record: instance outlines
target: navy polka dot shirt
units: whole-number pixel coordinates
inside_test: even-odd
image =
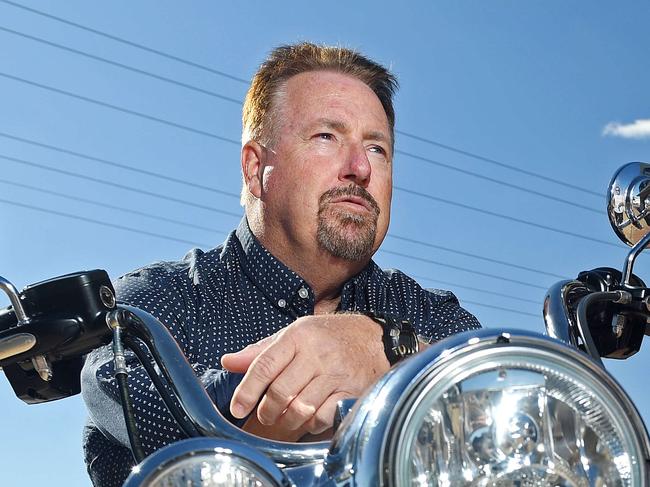
[[[229,400],[241,376],[221,371],[220,358],[224,353],[234,352],[282,329],[298,318],[314,313],[314,293],[306,282],[267,251],[252,234],[245,218],[223,245],[206,252],[194,248],[182,261],[155,263],[119,278],[115,284],[119,301],[147,310],[168,327],[221,411],[233,421],[228,411]],[[341,311],[372,312],[409,319],[420,336],[436,341],[458,332],[481,327],[475,317],[460,307],[456,297],[449,291],[426,290],[400,271],[380,269],[372,260],[363,271],[343,285],[339,307]],[[82,392],[90,413],[90,418],[84,432],[84,454],[90,476],[95,486],[120,486],[133,466],[113,372],[112,354],[106,346],[88,355],[82,376]],[[148,454],[183,437],[146,374],[133,355],[129,353],[129,389],[144,450]]]

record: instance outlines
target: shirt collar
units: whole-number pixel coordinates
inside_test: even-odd
[[[306,285],[303,279],[271,254],[257,239],[250,230],[246,217],[244,217],[236,230],[236,235],[240,243],[243,254],[240,260],[242,268],[254,284],[270,299],[277,304],[282,300],[286,303],[291,301],[292,296],[297,292],[298,288]]]
[[[286,303],[290,303],[300,288],[309,288],[308,284],[298,275],[275,257],[259,242],[250,229],[246,216],[241,221],[235,233],[241,245],[242,254],[240,260],[242,268],[254,284],[276,305],[282,300]],[[365,311],[369,304],[366,297],[369,286],[378,285],[383,282],[383,272],[372,259],[367,266],[358,274],[346,282],[341,291],[340,309],[346,311],[356,310]],[[382,296],[378,296],[381,302]]]

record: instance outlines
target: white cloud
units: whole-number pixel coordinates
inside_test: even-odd
[[[606,125],[603,130],[603,135],[607,135],[620,137],[637,139],[650,138],[650,119],[640,119],[628,124],[624,124],[617,122],[611,122]]]

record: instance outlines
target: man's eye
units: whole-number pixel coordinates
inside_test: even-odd
[[[327,133],[320,133],[316,135],[316,139],[317,138],[321,140],[334,140],[334,138],[333,134]]]
[[[371,146],[369,148],[370,151],[378,154],[385,155],[387,154],[387,152],[383,147],[375,145]]]

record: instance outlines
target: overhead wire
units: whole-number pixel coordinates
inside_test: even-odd
[[[183,239],[148,231],[119,224],[112,223],[65,212],[59,211],[15,201],[7,200],[0,197],[0,202],[10,205],[41,212],[64,217],[90,223],[130,232],[158,238],[179,243],[187,244],[200,247],[209,247],[208,244],[198,242],[186,239]]]
[[[182,204],[189,206],[238,218],[241,218],[242,214],[220,209],[205,205],[192,202],[188,200],[177,198],[167,195],[154,192],[138,187],[127,186],[127,185],[85,175],[80,174],[73,172],[22,159],[0,154],[0,158],[19,164],[81,179],[135,193],[152,197],[171,202]]]
[[[0,131],[0,136],[13,140],[65,154],[85,159],[105,165],[144,175],[187,186],[195,189],[199,189],[239,199],[240,194],[215,188],[211,186],[203,185],[198,183],[152,171],[143,169],[127,164],[114,161],[88,154],[48,144],[31,139],[17,136]]]
[[[396,133],[437,147],[488,163],[516,172],[562,186],[594,196],[602,198],[602,193],[595,191],[554,178],[532,171],[521,168],[511,164],[506,163],[471,152],[427,138],[404,131],[395,129]]]
[[[157,238],[178,243],[182,243],[209,249],[209,244],[194,241],[186,239],[182,239],[159,233],[146,231],[141,229],[86,217],[66,212],[59,211],[28,204],[0,198],[0,203],[6,204],[22,208],[63,217],[73,219],[106,227]],[[472,301],[463,301],[466,303],[499,309],[501,309],[493,305]],[[530,313],[520,311],[508,308],[502,308],[502,310],[509,311],[524,315],[530,315]]]
[[[94,34],[180,63],[226,78],[236,81],[243,84],[249,84],[249,80],[221,71],[206,65],[191,61],[182,57],[165,52],[161,50],[152,48],[125,38],[96,29],[48,13],[10,0],[0,0],[1,2],[35,14]],[[602,197],[601,193],[548,176],[491,158],[425,137],[405,131],[396,129],[396,133],[425,143],[506,169],[562,186],[597,197]]]
[[[462,305],[469,304],[499,310],[518,314],[532,317],[537,318],[541,318],[543,314],[535,314],[521,311],[516,309],[504,307],[483,303],[478,302],[470,300],[462,300]]]
[[[73,48],[49,41],[45,39],[4,27],[0,25],[0,30],[66,51],[143,75],[203,94],[211,96],[234,103],[241,106],[243,101],[223,95],[219,93],[166,77],[144,70]],[[446,163],[399,149],[395,149],[396,153],[462,174],[480,179],[518,191],[537,196],[595,213],[600,214],[598,209],[533,189],[510,183]]]
[[[99,201],[72,195],[40,187],[6,179],[0,177],[0,183],[58,197],[99,207],[106,208],[152,219],[206,231],[212,233],[226,234],[229,232],[212,227],[207,227],[150,213],[125,207],[110,204],[103,201]],[[504,293],[500,293],[479,288],[437,280],[424,276],[412,276],[414,277],[456,286],[479,292],[516,299],[525,302],[538,303],[535,301],[514,296]]]
[[[433,159],[396,149],[394,153],[403,155],[440,167],[462,174],[474,177],[488,181],[494,184],[499,185],[522,192],[540,197],[549,200],[565,204],[594,213],[601,214],[601,211],[592,207],[584,205],[536,190],[487,176],[442,162]]]
[[[381,248],[377,251],[384,253],[405,258],[436,265],[448,268],[458,270],[496,279],[503,281],[539,289],[546,289],[548,288],[540,285],[524,281],[509,278],[464,267],[446,263],[423,257],[412,255],[383,248]]]
[[[103,35],[107,37],[148,51],[180,62],[185,62],[186,64],[201,68],[205,68],[208,71],[234,79],[243,83],[248,83],[248,81],[241,78],[234,77],[225,73],[210,68],[206,66],[202,66],[197,64],[172,55],[169,55],[160,51],[142,46],[99,31],[68,21],[64,19],[41,12],[7,0],[0,0],[3,2],[48,17],[100,35]],[[505,167],[521,172],[530,176],[539,177],[548,181],[563,185],[575,189],[587,192],[600,197],[600,194],[592,191],[587,191],[580,187],[567,184],[563,182],[534,173],[529,171],[521,170],[515,166],[509,166],[501,162],[472,153],[450,146],[438,143],[435,141],[401,131],[395,131],[403,135],[436,145],[442,148],[460,153],[467,156],[476,158]],[[178,124],[144,114],[126,109],[102,102],[84,97],[80,95],[76,95],[85,101],[93,102],[104,106],[122,111],[138,116],[143,116],[146,118],[163,123],[167,123],[178,128],[193,131],[202,135],[213,136],[223,141],[239,144],[239,142],[232,139],[227,139],[211,133],[193,129],[192,127],[189,127]],[[142,74],[151,75],[165,81],[174,83],[189,89],[195,89],[228,101],[240,103],[236,100],[219,94],[214,92],[210,92],[194,86],[185,84],[168,78],[160,77],[157,75],[133,68],[134,69]],[[7,77],[43,88],[47,89],[49,88],[57,91],[58,89],[32,82],[5,74],[0,73],[0,75],[4,75]],[[437,161],[430,161],[426,158],[405,152],[404,155],[436,164],[454,169],[457,169]],[[95,57],[99,60],[113,64],[126,69],[130,69],[132,68],[103,58]],[[583,236],[569,232],[560,231],[563,233],[579,238],[583,238]],[[517,267],[516,263],[514,265],[493,259],[486,258],[487,260],[491,260],[506,265],[511,265]],[[66,94],[70,96],[75,96],[74,94],[60,90],[59,93]],[[553,231],[557,231],[555,229],[543,226],[539,227]],[[507,217],[506,215],[502,215],[495,213],[489,213],[495,216]],[[433,245],[424,242],[414,241],[417,243],[423,244],[429,246]],[[611,244],[607,242],[591,239],[589,239],[601,243]],[[422,193],[416,192],[411,193],[422,197]],[[482,258],[482,256],[477,256],[471,253],[470,256],[478,258]],[[593,209],[589,207],[583,207],[583,208],[593,212]],[[542,193],[538,195],[544,197],[550,196]],[[479,210],[481,209],[469,207],[466,209]],[[521,223],[532,223],[516,219]],[[563,202],[576,205],[574,203],[563,200]],[[440,246],[442,250],[453,250],[451,249],[447,249]],[[15,31],[12,32],[22,36],[22,34]],[[65,48],[65,46],[55,45],[57,47]],[[469,175],[476,175],[475,173],[469,172]],[[88,53],[77,52],[80,54],[84,55]],[[405,188],[398,188],[404,192]],[[503,183],[496,180],[492,182]],[[30,37],[32,36],[24,35],[26,37]],[[93,55],[88,55],[89,57],[93,57]],[[11,31],[8,29],[2,29],[4,30]],[[492,179],[486,177],[487,180]],[[444,200],[440,200],[441,202],[445,202]],[[578,207],[582,207],[582,205],[578,205]],[[42,41],[47,43],[49,41]],[[70,49],[74,52],[76,50]],[[141,171],[144,172],[151,172],[147,171]],[[50,148],[54,148],[52,145]],[[149,174],[156,176],[155,174]],[[536,194],[533,191],[532,194]],[[396,238],[400,238],[398,235]],[[486,305],[493,307],[492,305]],[[78,153],[74,155],[79,155]]]
[[[427,281],[434,283],[440,284],[454,288],[458,288],[465,289],[477,292],[506,298],[535,304],[540,304],[538,300],[529,299],[507,293],[503,293],[475,287],[450,281],[443,280],[417,274],[409,273],[412,278]]]
[[[393,189],[441,203],[473,211],[514,222],[568,236],[609,246],[620,248],[619,244],[612,242],[565,230],[519,218],[480,208],[455,201],[438,197],[425,193],[394,185]]]
[[[153,48],[95,29],[83,25],[24,5],[19,3],[8,0],[0,0],[0,2],[11,5],[24,10],[77,28],[112,40],[175,61],[226,78],[242,83],[248,83],[249,81],[245,79],[217,70],[211,67],[176,56],[158,49]]]
[[[561,279],[565,279],[566,276],[546,271],[539,269],[521,265],[468,252],[463,251],[440,245],[412,238],[399,235],[389,232],[388,237],[436,249],[482,260],[505,266],[528,271]]]
[[[131,66],[99,56],[84,51],[59,44],[45,39],[8,28],[0,25],[0,30],[21,37],[72,53],[81,56],[101,62],[148,77],[162,81],[206,95],[210,96],[239,105],[242,105],[242,101],[219,93],[163,76],[138,68]]]
[[[151,196],[173,202],[185,204],[189,206],[198,207],[202,209],[208,209],[231,216],[240,217],[240,214],[201,205],[185,199],[177,198],[132,187],[127,186],[123,184],[109,181],[49,166],[39,163],[9,156],[0,153],[0,157],[15,163],[24,165],[38,169],[45,170],[92,182]],[[546,271],[501,260],[483,256],[412,238],[403,236],[390,232],[387,236],[391,238],[432,248],[505,266],[558,278],[564,278],[564,276]],[[120,164],[118,167],[122,169],[124,165]],[[174,182],[184,182],[184,180],[177,180]],[[1,131],[0,135],[4,135]]]
[[[0,76],[19,82],[76,99],[138,117],[166,125],[189,132],[237,145],[240,146],[240,141],[234,139],[221,136],[217,134],[192,127],[147,114],[81,95],[57,88],[39,83],[3,72],[0,72]]]
[[[226,138],[214,133],[208,132],[142,113],[76,94],[55,88],[1,72],[1,76],[41,88],[88,102],[161,123],[195,133],[199,135],[203,135],[231,143],[239,146],[240,142],[233,139]],[[610,246],[619,247],[619,245],[611,242],[564,230],[518,218],[486,210],[447,199],[439,198],[428,194],[394,185],[394,189],[442,203],[519,223],[565,235],[585,240]]]
[[[201,230],[208,232],[226,234],[227,232],[221,229],[190,223],[186,221],[165,217],[134,209],[120,206],[109,203],[102,199],[98,200],[94,199],[85,198],[51,190],[23,183],[0,178],[1,183],[59,197],[73,201],[79,202],[103,208],[122,212],[134,215],[141,216],[155,220],[178,225],[190,228]]]

